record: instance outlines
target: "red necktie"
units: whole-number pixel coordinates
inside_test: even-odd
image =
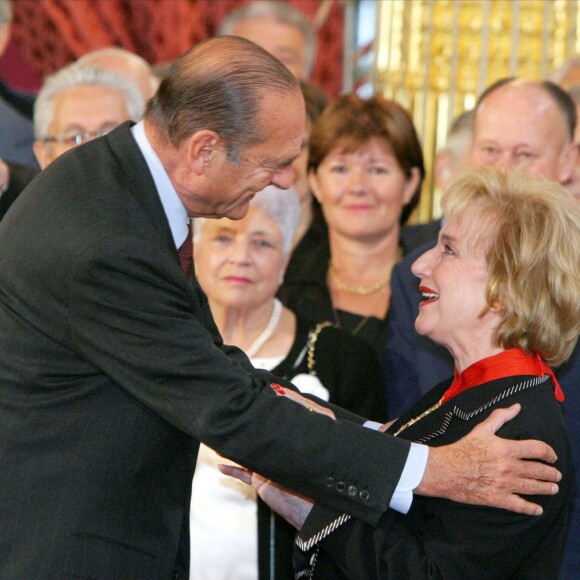
[[[191,226],[188,220],[188,233],[186,238],[178,250],[179,262],[185,276],[188,277],[191,271],[193,263],[193,254],[192,256],[193,248]]]

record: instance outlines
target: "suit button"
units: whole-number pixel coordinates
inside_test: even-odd
[[[370,496],[369,492],[366,490],[362,490],[359,494],[360,499],[364,501],[368,500]]]
[[[344,482],[338,482],[336,485],[336,487],[337,491],[341,492],[345,491],[346,487],[346,486]]]
[[[353,497],[357,495],[358,490],[356,486],[352,485],[348,487],[348,492],[347,490],[348,495]]]
[[[325,486],[331,488],[333,487],[335,482],[334,478],[330,477],[328,477],[325,481]]]

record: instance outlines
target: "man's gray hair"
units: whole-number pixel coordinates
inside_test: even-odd
[[[73,63],[47,78],[38,94],[34,106],[34,130],[36,139],[41,139],[50,136],[49,132],[54,116],[54,102],[56,97],[64,91],[81,86],[107,87],[121,92],[125,97],[129,119],[136,122],[140,120],[144,111],[144,101],[140,92],[133,82],[117,74],[107,70],[83,66]]]
[[[254,0],[254,1],[233,10],[223,19],[218,31],[218,35],[232,35],[236,24],[246,20],[267,18],[297,28],[303,36],[305,43],[305,57],[304,68],[308,77],[311,73],[314,65],[316,54],[316,32],[313,26],[303,12],[288,3],[277,0]]]
[[[300,217],[300,205],[297,192],[292,188],[285,190],[278,189],[274,186],[269,186],[258,192],[250,202],[250,208],[256,208],[262,210],[271,219],[278,224],[282,235],[282,250],[285,256],[289,253],[292,247],[292,243]],[[208,218],[196,218],[194,222],[194,242],[198,240],[202,230]]]
[[[10,0],[0,0],[0,25],[11,24],[13,15],[12,10],[12,6]]]
[[[269,120],[262,117],[262,102],[268,96],[295,94],[301,96],[298,81],[286,67],[265,50],[244,38],[229,36],[211,38],[196,45],[173,63],[157,92],[147,104],[145,118],[156,125],[162,135],[176,148],[198,131],[207,130],[217,133],[225,145],[228,163],[239,164],[244,148],[263,142],[266,138]]]

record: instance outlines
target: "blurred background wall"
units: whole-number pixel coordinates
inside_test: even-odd
[[[438,196],[430,169],[436,152],[444,143],[449,125],[456,115],[473,106],[478,94],[493,81],[506,76],[547,78],[568,60],[580,53],[580,0],[278,0],[289,2],[307,14],[318,30],[318,53],[312,80],[333,97],[345,91],[357,90],[362,96],[378,92],[401,103],[411,111],[423,144],[428,174],[422,201],[413,221],[426,221],[439,215]],[[248,0],[15,0],[12,41],[0,62],[0,78],[16,88],[32,92],[38,89],[44,75],[52,73],[87,52],[104,46],[117,45],[137,53],[153,64],[171,61],[197,42],[213,35],[226,13]]]

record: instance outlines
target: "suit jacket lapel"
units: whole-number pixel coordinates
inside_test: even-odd
[[[124,173],[124,181],[126,186],[144,209],[161,236],[171,254],[179,262],[177,253],[167,218],[162,205],[153,179],[145,160],[132,135],[130,129],[135,123],[128,121],[106,136],[112,151]]]

